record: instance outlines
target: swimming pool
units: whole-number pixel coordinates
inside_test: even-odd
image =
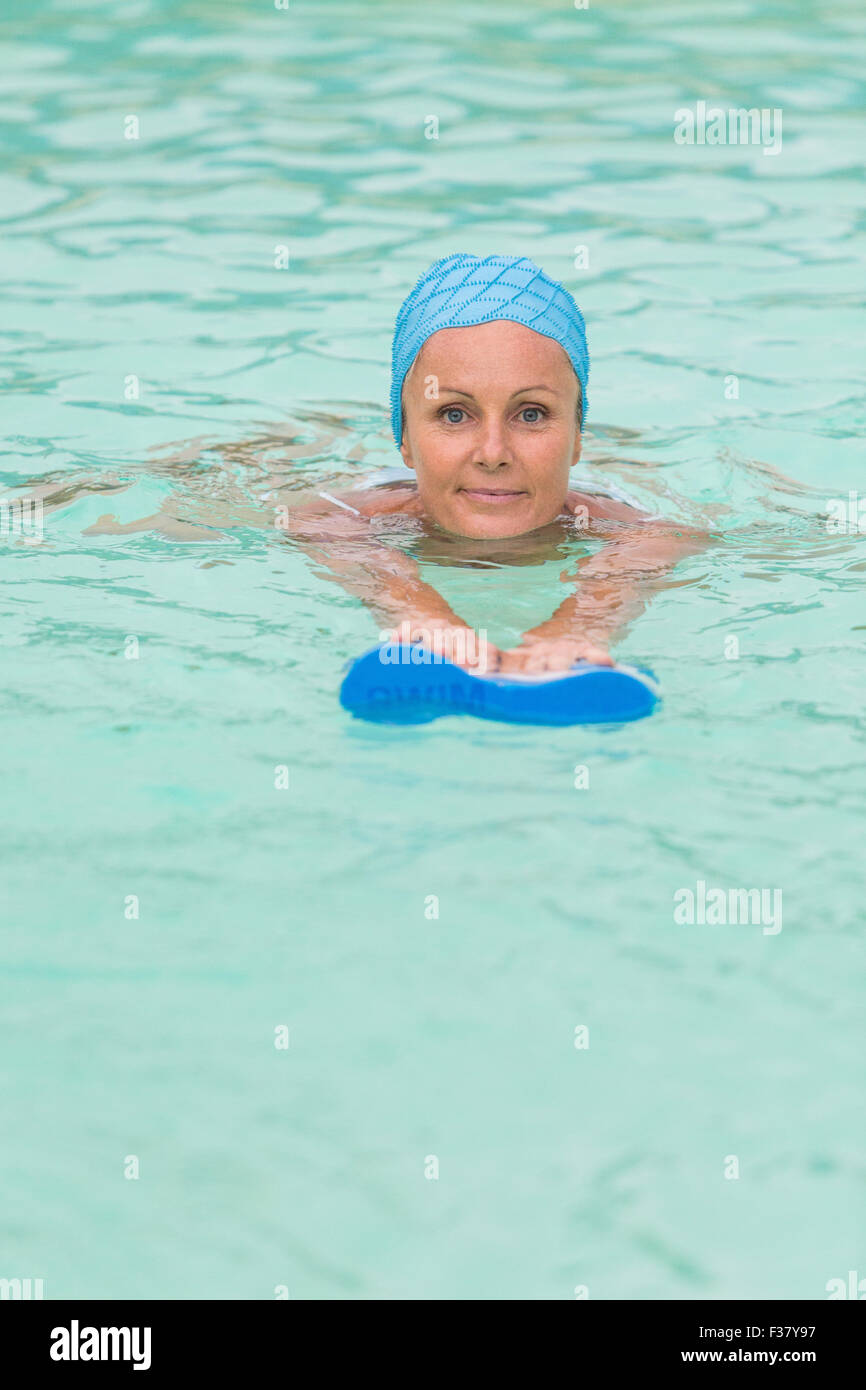
[[[44,538],[4,537],[2,597],[4,745],[2,1277],[44,1278],[46,1297],[182,1298],[492,1298],[824,1298],[827,1281],[863,1266],[863,1087],[864,540],[820,518],[862,484],[862,229],[858,175],[865,20],[852,0],[821,8],[744,3],[700,16],[688,4],[514,5],[293,4],[288,13],[218,1],[74,2],[11,10],[3,32],[4,132],[6,498],[44,497]],[[721,534],[724,542],[684,563],[617,652],[658,672],[666,700],[652,719],[618,729],[531,729],[452,719],[399,731],[351,721],[336,701],[343,665],[375,639],[374,621],[267,523],[270,487],[394,467],[386,410],[392,314],[433,257],[459,249],[527,253],[570,286],[586,315],[593,369],[583,476]],[[557,566],[478,567],[434,557],[437,584],[493,641],[514,637],[555,603]],[[783,148],[675,143],[674,111],[703,101],[784,111]],[[674,920],[676,893],[714,889],[782,891],[783,925]]]

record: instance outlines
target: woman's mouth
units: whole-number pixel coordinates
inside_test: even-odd
[[[476,503],[496,505],[504,505],[529,495],[522,490],[483,488],[461,488],[460,491],[471,500]]]

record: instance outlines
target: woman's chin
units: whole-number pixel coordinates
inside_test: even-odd
[[[539,515],[533,500],[527,497],[518,499],[505,505],[501,503],[477,506],[461,498],[460,505],[449,510],[448,517],[433,518],[446,529],[457,535],[473,539],[503,539],[522,535],[542,527],[552,519],[548,514]]]

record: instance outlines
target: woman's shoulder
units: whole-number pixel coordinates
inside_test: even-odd
[[[421,507],[416,483],[400,481],[379,483],[343,494],[344,500],[348,501],[362,515],[369,517],[392,514],[421,515]]]
[[[625,500],[600,493],[569,490],[566,499],[566,508],[570,514],[592,521],[613,521],[634,522],[653,519],[650,515],[641,508]]]

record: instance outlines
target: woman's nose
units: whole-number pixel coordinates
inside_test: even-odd
[[[498,418],[491,417],[482,422],[481,434],[476,444],[475,461],[484,468],[491,470],[512,462],[504,425]]]

